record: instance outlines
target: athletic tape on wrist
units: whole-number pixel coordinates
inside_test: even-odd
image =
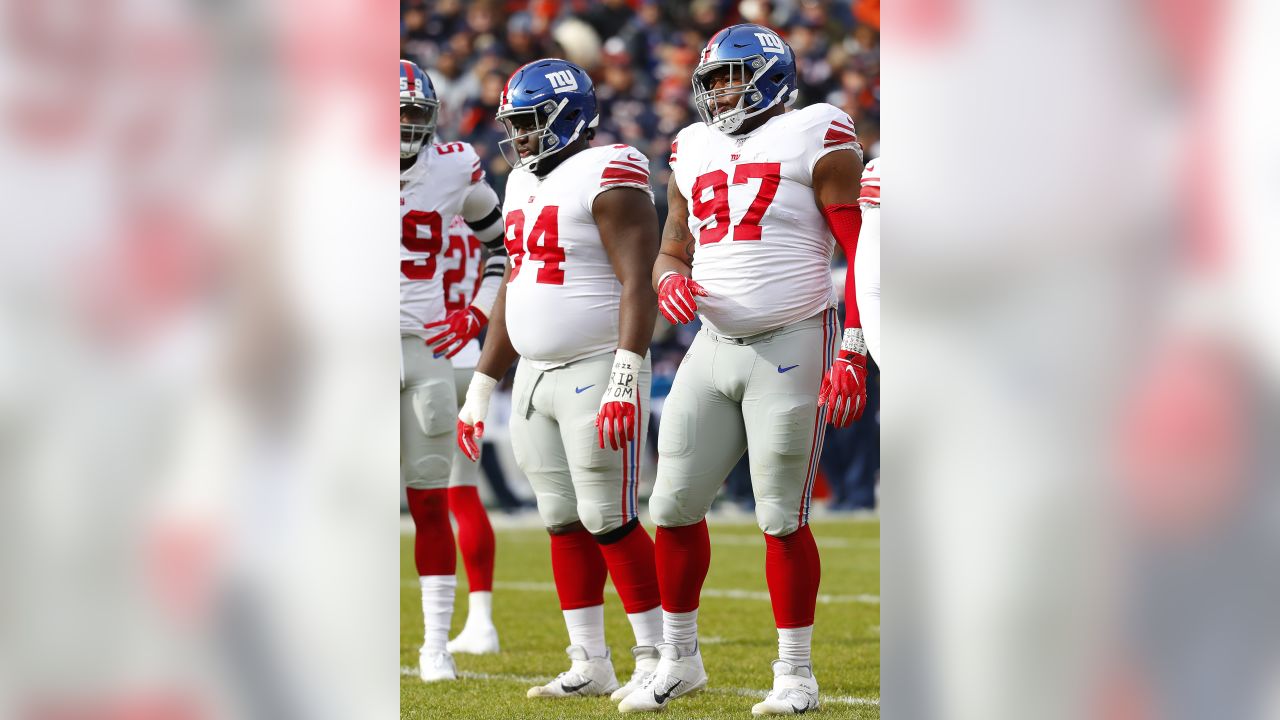
[[[620,348],[616,353],[610,376],[610,380],[603,398],[603,402],[618,401],[635,402],[639,376],[643,362],[643,357],[635,352]]]
[[[867,355],[867,347],[862,328],[845,328],[840,350],[847,352],[853,352],[863,355]]]

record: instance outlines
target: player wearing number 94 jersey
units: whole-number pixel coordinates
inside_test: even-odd
[[[453,367],[447,358],[463,347],[484,325],[497,292],[505,257],[497,195],[485,182],[479,159],[466,143],[433,144],[439,102],[428,78],[416,64],[400,61],[401,168],[401,213],[400,316],[402,361],[401,404],[401,472],[415,529],[415,560],[420,579],[424,617],[424,640],[420,653],[420,677],[425,681],[456,680],[455,666],[446,646],[456,588],[456,552],[449,516],[448,490],[453,456],[453,419],[457,411]],[[481,284],[469,306],[446,314],[442,255],[446,239],[445,228],[459,214],[491,253],[492,266],[483,271]]]
[[[473,458],[493,387],[520,355],[512,396],[511,439],[517,461],[533,485],[541,518],[549,533],[553,574],[570,641],[571,668],[549,683],[531,688],[528,697],[549,698],[610,694],[618,700],[642,684],[656,663],[662,631],[652,540],[637,518],[637,483],[648,410],[650,372],[647,354],[656,318],[656,296],[648,280],[658,248],[658,222],[648,179],[648,159],[630,146],[590,147],[597,116],[592,80],[580,67],[559,59],[537,60],[516,70],[505,87],[497,116],[510,136],[500,145],[514,168],[508,180],[503,212],[510,265],[458,424],[460,445]],[[619,688],[604,636],[603,597],[607,570],[635,632],[635,671],[630,682]]]
[[[700,315],[704,325],[680,366],[663,410],[656,483],[649,504],[657,529],[657,563],[666,631],[660,662],[648,686],[630,695],[619,708],[625,711],[652,711],[707,682],[696,633],[700,588],[709,568],[710,550],[705,515],[731,467],[748,451],[758,524],[766,536],[766,574],[779,640],[772,691],[752,709],[755,714],[798,714],[818,707],[818,688],[809,657],[821,562],[806,521],[826,423],[820,395],[842,424],[859,413],[866,352],[851,342],[849,356],[837,356],[839,329],[830,265],[835,238],[844,243],[853,268],[861,152],[850,117],[828,104],[787,111],[797,92],[793,52],[776,33],[759,25],[735,25],[712,36],[693,75],[696,107],[703,121],[682,129],[672,146],[668,219],[653,277],[664,316],[676,324]],[[848,298],[850,328],[858,327],[851,281]]]

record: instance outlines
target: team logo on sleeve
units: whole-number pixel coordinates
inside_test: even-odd
[[[548,73],[545,77],[551,84],[554,93],[557,94],[578,90],[578,85],[576,79],[573,74],[566,70],[556,71],[557,72]]]
[[[761,45],[764,52],[781,54],[785,53],[785,47],[781,38],[774,34],[770,33],[753,33]]]

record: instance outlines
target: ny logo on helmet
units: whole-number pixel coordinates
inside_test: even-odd
[[[546,78],[551,84],[555,94],[577,90],[578,86],[576,79],[567,69],[546,74]]]
[[[764,52],[781,54],[785,52],[785,47],[780,37],[771,33],[753,33],[763,48]]]

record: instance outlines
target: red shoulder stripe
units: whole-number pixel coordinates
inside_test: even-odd
[[[602,185],[607,184],[611,181],[622,182],[632,182],[648,184],[648,174],[637,172],[630,170],[625,170],[611,167],[606,169],[601,177]]]

